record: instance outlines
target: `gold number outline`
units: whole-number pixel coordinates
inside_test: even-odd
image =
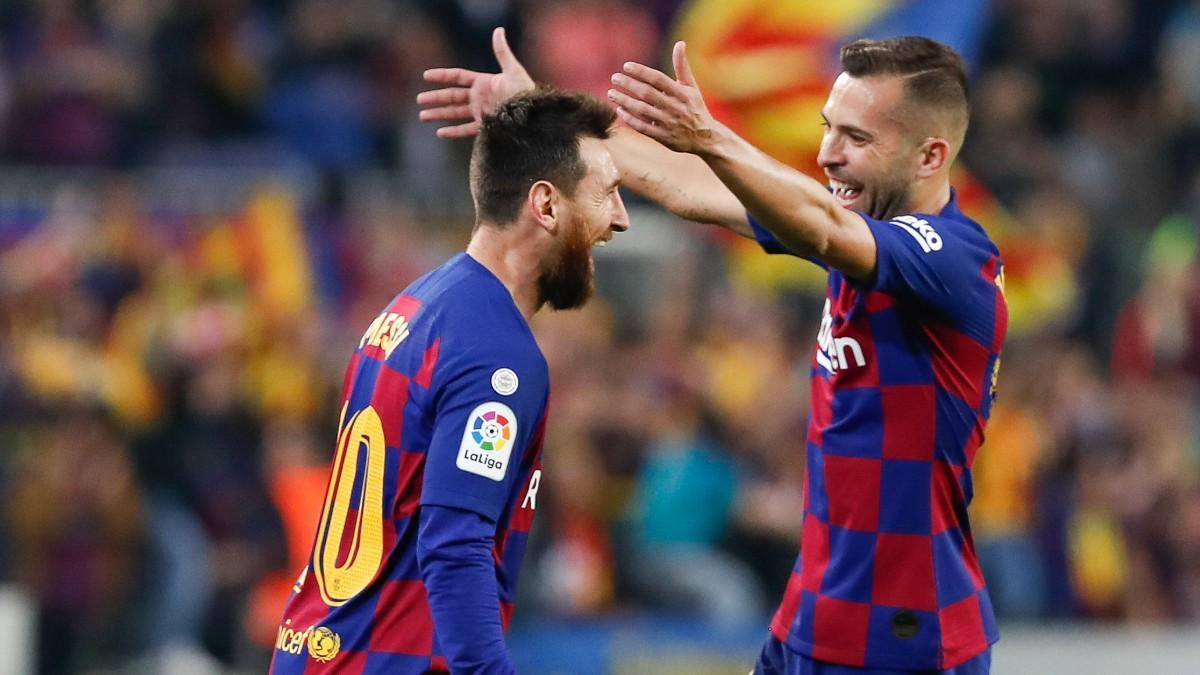
[[[347,410],[347,403],[340,413],[337,450],[323,507],[313,554],[313,573],[323,601],[329,606],[343,605],[367,587],[375,577],[382,562],[383,546],[383,497],[386,460],[386,446],[381,419],[373,407],[368,406],[357,413],[343,426]],[[367,453],[357,507],[357,515],[353,524],[352,539],[345,561],[339,567],[337,560],[346,528],[346,517],[354,487],[359,478],[358,463],[364,445]]]

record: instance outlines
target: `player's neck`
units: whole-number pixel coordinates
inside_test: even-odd
[[[534,238],[515,231],[521,224],[514,224],[508,228],[481,226],[477,227],[466,249],[467,254],[491,272],[510,292],[518,309],[529,321],[541,306],[538,290],[538,277],[540,269],[541,250]]]
[[[928,186],[923,186],[912,203],[911,213],[917,213],[938,214],[949,203],[951,194],[949,180],[931,182]]]

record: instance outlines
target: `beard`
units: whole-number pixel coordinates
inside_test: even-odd
[[[893,170],[880,178],[871,190],[868,198],[863,205],[863,211],[873,219],[887,221],[899,215],[910,213],[912,200],[913,179],[902,170]]]
[[[577,221],[571,223],[571,228],[558,254],[550,262],[543,261],[542,269],[538,279],[538,291],[541,304],[549,304],[554,310],[566,310],[580,307],[589,299],[593,291],[594,277],[591,262],[591,242],[587,239],[584,224]]]

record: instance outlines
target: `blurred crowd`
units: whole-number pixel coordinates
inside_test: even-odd
[[[284,598],[308,556],[333,444],[343,368],[363,329],[395,292],[463,246],[471,227],[464,144],[440,141],[415,116],[422,69],[451,63],[491,70],[490,29],[503,24],[536,79],[600,93],[623,60],[659,61],[678,1],[670,0],[4,0],[0,15],[0,577],[24,590],[38,609],[38,673],[163,671],[163,664],[259,670],[269,656]],[[1200,1],[995,0],[974,78],[975,117],[962,162],[1007,210],[1008,276],[1026,281],[1003,360],[997,401],[975,472],[974,535],[1000,618],[1175,622],[1200,617]],[[800,531],[809,364],[821,305],[820,277],[756,252],[752,244],[633,202],[634,230],[597,257],[600,297],[580,312],[538,316],[534,327],[551,364],[553,395],[544,495],[522,579],[517,620],[656,612],[700,616],[718,623],[765,622],[795,560]]]

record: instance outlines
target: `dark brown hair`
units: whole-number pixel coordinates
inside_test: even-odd
[[[608,138],[608,130],[615,118],[615,111],[594,96],[541,87],[504,101],[494,113],[485,117],[473,147],[471,162],[471,185],[479,220],[503,225],[512,222],[517,216],[530,187],[539,180],[547,180],[570,198],[587,171],[579,152],[580,137]]]
[[[845,45],[840,52],[843,71],[856,78],[877,75],[905,76],[905,97],[908,102],[954,112],[964,131],[970,112],[966,64],[960,55],[947,45],[925,37],[908,36],[881,40],[860,39]]]

